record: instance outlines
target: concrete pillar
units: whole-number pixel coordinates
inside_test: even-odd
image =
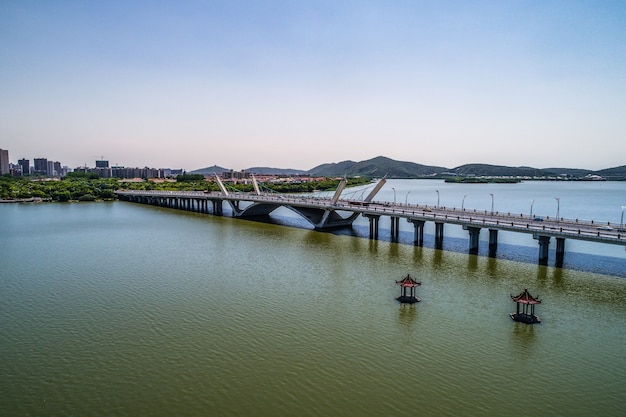
[[[399,236],[399,217],[397,217],[391,216],[391,236],[392,240],[397,240]]]
[[[563,263],[565,251],[565,238],[556,238],[556,254],[555,267],[560,268],[563,266]]]
[[[435,248],[438,249],[442,249],[443,245],[443,235],[444,223],[440,222],[435,222]]]
[[[378,238],[379,221],[380,215],[364,214],[362,215],[367,218],[368,218],[369,222],[369,238],[372,239],[377,240]]]
[[[538,263],[541,265],[547,265],[548,261],[548,254],[550,241],[550,237],[548,236],[534,235],[534,238],[538,240],[539,248],[539,252]]]
[[[464,226],[463,228],[469,232],[469,253],[474,255],[478,254],[479,244],[479,236],[481,228],[468,226]]]
[[[414,227],[414,245],[419,246],[423,246],[424,236],[424,227],[425,221],[421,220],[411,219],[406,219],[411,223],[413,223]]]
[[[222,200],[212,200],[213,206],[213,214],[216,215],[220,216],[223,214],[222,207]]]
[[[498,230],[496,229],[489,229],[489,257],[493,257],[492,258],[496,257],[497,250]]]

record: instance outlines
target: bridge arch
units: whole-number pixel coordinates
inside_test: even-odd
[[[254,203],[242,209],[240,208],[236,209],[233,207],[235,217],[243,218],[269,215],[275,210],[280,207],[284,207],[290,210],[304,218],[318,230],[336,228],[350,226],[361,213],[351,213],[346,217],[341,216],[336,210],[301,207],[295,207],[289,204],[269,203],[263,203]]]

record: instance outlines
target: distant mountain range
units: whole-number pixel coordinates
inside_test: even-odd
[[[484,164],[467,164],[454,168],[424,165],[412,162],[398,161],[383,156],[379,156],[369,160],[357,162],[349,161],[323,164],[308,170],[287,169],[264,167],[251,167],[245,171],[262,175],[306,175],[331,177],[336,176],[363,176],[373,178],[380,178],[386,175],[389,178],[413,178],[458,176],[525,177],[560,177],[581,178],[596,175],[608,180],[626,180],[626,165],[596,171],[573,168],[553,168],[513,167]],[[213,166],[192,171],[190,173],[205,175],[230,171],[230,169],[217,166]]]

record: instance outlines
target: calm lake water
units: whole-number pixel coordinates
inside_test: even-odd
[[[466,254],[466,234],[447,227],[443,252],[426,247],[362,238],[362,222],[350,233],[321,233],[309,229],[212,216],[121,202],[66,204],[0,204],[0,414],[4,416],[207,416],[345,415],[364,416],[491,416],[519,414],[549,416],[623,416],[626,409],[626,280],[618,271],[626,269],[623,247],[595,248],[585,254],[567,241],[566,261],[576,267],[559,269],[535,265],[537,245],[529,236],[507,236],[497,259]],[[394,186],[397,202],[436,204],[438,188],[442,205],[460,205],[464,194],[466,208],[490,209],[492,192],[497,210],[529,209],[532,198],[536,214],[552,215],[559,192],[561,216],[619,221],[626,183],[544,183],[507,185],[497,188],[427,182],[391,181],[376,199],[393,199]],[[507,314],[516,308],[508,296],[527,288],[544,301],[536,310],[543,323],[533,326],[512,322]],[[423,302],[410,306],[397,303],[398,288],[394,282],[408,272],[424,283],[417,291]],[[575,197],[584,192],[575,187],[592,187],[593,197]],[[594,269],[609,268],[610,274],[593,273]],[[295,218],[277,220],[300,225]],[[401,225],[403,233],[410,234],[410,225]],[[587,201],[583,212],[578,198]],[[517,251],[529,253],[515,259]]]

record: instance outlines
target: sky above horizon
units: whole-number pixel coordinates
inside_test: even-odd
[[[117,165],[195,169],[215,165],[237,170],[258,166],[307,170],[324,163],[366,160],[377,156],[450,168],[469,163],[521,166],[602,169],[626,164],[626,1],[237,1],[22,1],[0,2],[0,148],[9,150],[10,161],[44,157],[74,168],[102,157]]]

